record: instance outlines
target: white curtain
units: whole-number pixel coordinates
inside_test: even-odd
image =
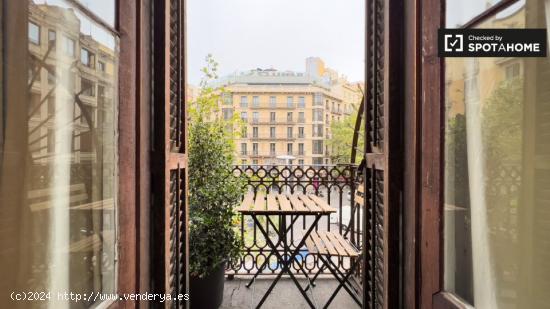
[[[470,202],[471,231],[473,270],[474,296],[474,307],[479,308],[490,309],[497,308],[495,279],[494,274],[489,239],[489,232],[485,182],[486,174],[486,170],[484,161],[485,157],[482,136],[482,122],[481,107],[478,90],[477,78],[470,83],[472,87],[466,86],[467,97],[465,101],[466,126],[467,138],[467,151],[469,180]],[[467,61],[466,74],[474,77],[478,74],[476,64],[473,58]]]

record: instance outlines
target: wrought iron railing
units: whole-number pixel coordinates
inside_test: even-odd
[[[324,198],[337,212],[329,217],[323,218],[317,225],[316,230],[337,230],[353,242],[357,248],[361,248],[361,211],[354,201],[354,195],[357,184],[357,166],[352,164],[338,165],[242,165],[234,166],[233,173],[237,176],[242,176],[246,178],[248,191],[255,193],[262,191],[267,193],[274,192],[293,194],[293,193],[306,193],[315,194]],[[268,275],[276,273],[280,270],[275,255],[271,251],[251,217],[240,215],[239,230],[244,245],[241,259],[230,262],[226,273],[230,275],[235,274],[254,274],[259,271],[259,267],[268,259],[267,267],[261,271],[261,274]],[[320,264],[315,255],[309,253],[304,246],[301,250],[300,258],[294,261],[293,269],[297,274],[300,268],[298,262],[307,271],[311,273],[318,271]],[[300,240],[300,235],[310,223],[307,218],[300,218],[295,224],[289,234],[291,248],[295,248]],[[349,261],[345,259],[339,259],[338,264],[342,269],[348,269]],[[266,222],[263,226],[272,236],[275,241],[277,236],[272,230],[270,233],[270,227]],[[287,218],[287,223],[294,218]],[[273,219],[284,220],[279,217]]]

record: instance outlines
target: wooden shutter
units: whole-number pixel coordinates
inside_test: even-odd
[[[187,174],[186,122],[184,53],[185,49],[184,40],[184,0],[163,0],[154,2],[153,13],[154,30],[153,37],[153,67],[154,123],[152,181],[155,187],[153,199],[152,223],[153,227],[151,253],[155,257],[151,266],[156,272],[153,286],[154,290],[175,295],[188,293],[188,231]],[[173,308],[185,308],[188,302],[183,301],[167,304]]]
[[[367,0],[366,57],[366,94],[364,114],[365,146],[366,165],[363,173],[366,186],[365,210],[363,224],[363,248],[365,256],[363,278],[364,308],[394,308],[398,307],[399,279],[399,223],[401,184],[400,168],[402,119],[400,113],[403,101],[402,90],[402,30],[396,22],[402,20],[402,4],[393,0]]]

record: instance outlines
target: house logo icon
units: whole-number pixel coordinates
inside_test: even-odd
[[[445,34],[444,37],[444,51],[447,52],[463,52],[463,35],[461,34]]]

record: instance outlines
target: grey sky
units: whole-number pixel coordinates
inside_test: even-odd
[[[202,76],[200,70],[205,64],[204,58],[210,52],[220,64],[219,74],[223,75],[240,70],[274,67],[275,69],[305,71],[305,58],[309,56],[317,56],[322,58],[327,66],[334,69],[347,76],[350,81],[362,81],[364,73],[364,0],[187,0],[187,33],[188,77],[191,84],[197,85]]]

